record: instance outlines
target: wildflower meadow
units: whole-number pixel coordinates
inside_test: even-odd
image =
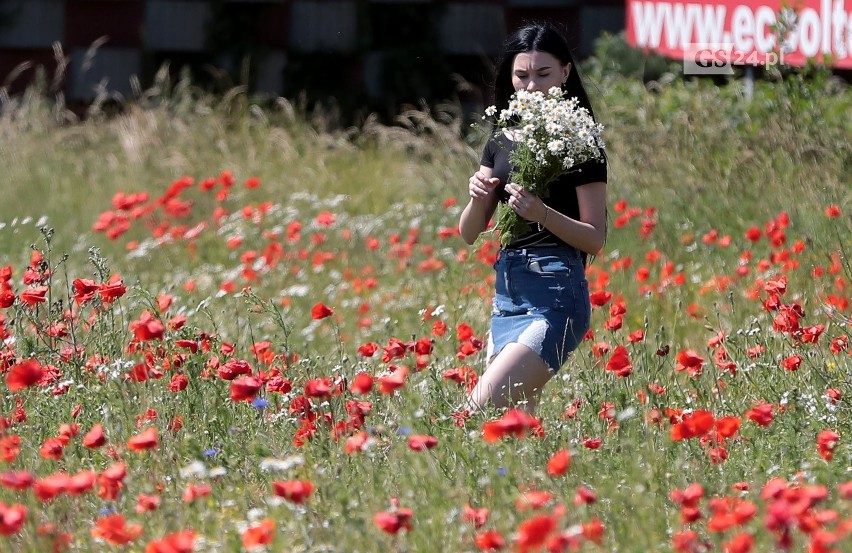
[[[750,100],[740,84],[666,78],[648,83],[620,76],[593,58],[585,68],[597,116],[605,126],[609,166],[607,244],[588,266],[593,326],[577,351],[544,391],[535,417],[518,408],[466,416],[458,408],[483,369],[498,235],[490,234],[470,248],[460,240],[456,226],[486,133],[470,125],[455,107],[407,110],[390,126],[369,118],[352,128],[337,124],[332,108],[309,113],[288,100],[255,101],[238,88],[219,98],[162,75],[157,84],[111,111],[97,101],[84,116],[74,115],[46,85],[16,97],[0,96],[0,161],[4,184],[0,217],[0,552],[89,551],[202,552],[259,551],[514,551],[839,552],[852,550],[852,351],[851,347],[852,151],[848,122],[852,96],[847,86],[820,72],[796,72],[757,82]]]

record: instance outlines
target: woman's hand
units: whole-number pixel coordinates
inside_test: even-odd
[[[506,185],[505,189],[509,195],[508,202],[509,207],[515,211],[519,216],[529,221],[540,223],[544,223],[549,209],[540,198],[514,183],[510,183]]]
[[[469,180],[469,194],[472,199],[477,200],[483,200],[493,196],[495,193],[496,188],[500,183],[500,179],[495,177],[489,178],[480,171],[477,171]]]
[[[497,188],[500,183],[500,179],[493,177],[493,169],[482,164],[479,169],[469,180],[469,194],[471,199],[465,207],[460,217],[459,228],[461,236],[467,244],[472,245],[481,233],[487,229],[489,222],[495,211],[498,204],[498,197]]]

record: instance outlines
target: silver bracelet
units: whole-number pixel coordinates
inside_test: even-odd
[[[548,206],[546,204],[545,207],[545,215],[543,221],[539,224],[543,227],[545,226],[549,211],[550,211]]]

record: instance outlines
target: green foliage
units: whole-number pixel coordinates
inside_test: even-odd
[[[638,79],[644,82],[660,79],[668,73],[679,74],[680,68],[678,63],[652,52],[647,54],[627,44],[624,33],[612,34],[605,31],[595,42],[594,55],[582,63],[581,67],[585,72],[596,75],[613,74],[632,79]]]

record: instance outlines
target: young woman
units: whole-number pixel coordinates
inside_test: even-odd
[[[466,409],[472,413],[490,403],[497,408],[516,404],[533,414],[543,387],[557,372],[588,330],[591,311],[585,269],[586,256],[597,253],[604,245],[606,229],[606,160],[585,162],[563,174],[549,186],[549,193],[544,200],[510,182],[512,168],[508,158],[514,141],[510,130],[486,144],[479,170],[468,181],[470,200],[460,218],[460,234],[469,245],[487,228],[499,202],[505,201],[519,216],[531,222],[532,230],[501,249],[496,264],[496,285],[488,343],[488,366],[467,400]],[[494,81],[494,99],[498,112],[507,107],[511,94],[520,89],[545,92],[554,86],[561,86],[567,97],[577,97],[580,105],[593,112],[565,38],[550,24],[532,24],[519,29],[508,38]]]

